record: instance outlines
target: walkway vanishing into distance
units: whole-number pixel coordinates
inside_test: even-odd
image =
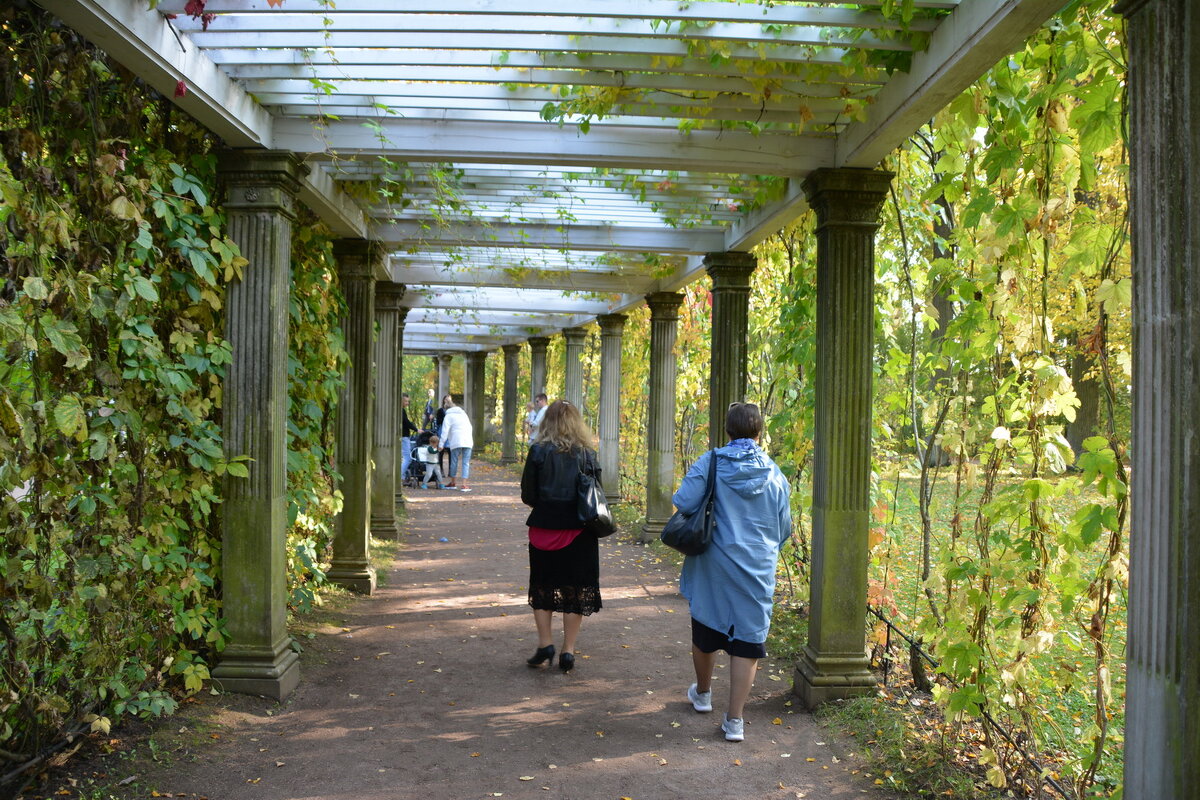
[[[887,798],[853,756],[853,747],[814,722],[790,697],[792,664],[765,660],[747,711],[746,742],[726,743],[718,730],[727,685],[719,669],[713,714],[696,714],[683,695],[692,679],[687,606],[676,590],[677,569],[619,534],[601,543],[604,609],[584,622],[575,672],[528,668],[524,661],[536,647],[532,616],[526,603],[527,548],[516,469],[475,462],[470,493],[410,490],[403,549],[375,595],[356,601],[305,645],[303,682],[284,703],[227,694],[216,700],[223,729],[200,746],[194,762],[173,764],[161,775],[140,777],[156,790],[219,800],[464,800],[502,796],[510,800],[656,800],[679,797],[730,800]]]

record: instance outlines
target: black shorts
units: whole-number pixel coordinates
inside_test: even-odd
[[[753,659],[761,659],[767,656],[765,642],[759,643],[752,643],[730,638],[726,635],[703,624],[692,618],[691,622],[692,630],[692,642],[702,653],[711,653],[717,650],[723,650],[732,656]]]

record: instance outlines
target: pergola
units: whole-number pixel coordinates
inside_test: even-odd
[[[882,159],[1065,4],[1062,0],[915,0],[910,20],[867,0],[755,3],[634,0],[206,0],[43,0],[46,6],[220,137],[230,231],[251,263],[229,294],[227,337],[234,347],[225,396],[226,447],[253,459],[250,479],[229,478],[224,506],[226,614],[232,642],[213,675],[232,689],[283,697],[299,680],[285,625],[283,480],[288,258],[295,205],[305,204],[341,239],[336,252],[349,311],[345,326],[352,362],[339,418],[339,452],[346,506],[339,522],[331,577],[368,592],[373,585],[366,549],[370,531],[394,528],[399,353],[438,355],[446,391],[449,358],[466,354],[466,409],[479,419],[485,354],[501,348],[505,357],[504,458],[514,456],[517,351],[530,343],[535,393],[544,384],[547,337],[563,332],[567,345],[566,397],[580,400],[582,326],[596,319],[603,333],[599,423],[604,470],[617,466],[616,394],[623,312],[646,301],[652,310],[647,535],[670,514],[675,393],[672,348],[679,289],[707,273],[713,284],[711,407],[718,410],[745,392],[746,308],[754,247],[807,207],[817,212],[818,340],[812,617],[809,644],[796,669],[796,691],[811,705],[873,687],[863,647],[870,431],[873,235],[891,175],[878,169]],[[1194,423],[1200,392],[1175,370],[1139,366],[1131,634],[1128,797],[1197,797],[1199,754],[1200,550],[1195,531],[1197,443],[1177,426]],[[1190,295],[1198,253],[1193,197],[1200,102],[1188,81],[1200,71],[1200,20],[1190,0],[1129,0],[1134,88],[1146,86],[1134,118],[1135,142],[1158,142],[1177,157],[1158,161],[1149,143],[1136,148],[1135,274],[1139,364],[1158,365],[1172,346],[1200,349],[1200,304]],[[1145,398],[1178,398],[1168,411],[1146,412]],[[1149,564],[1181,564],[1162,578]],[[1177,205],[1147,211],[1161,195]]]

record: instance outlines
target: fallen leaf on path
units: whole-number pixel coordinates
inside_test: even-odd
[[[285,762],[280,761],[276,761],[275,764],[276,768],[285,766]]]
[[[733,759],[732,764],[736,766],[741,766],[742,764],[741,760],[739,759]]]
[[[782,725],[782,722],[781,718],[777,717],[772,720],[772,724],[777,725]]]
[[[677,728],[681,727],[681,723],[675,722],[674,721],[670,723],[672,728]]]
[[[530,781],[534,780],[534,776],[520,776],[519,779],[521,781]]]
[[[470,754],[470,757],[478,757],[482,754],[478,752],[474,752]]]

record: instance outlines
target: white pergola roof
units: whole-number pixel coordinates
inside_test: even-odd
[[[390,247],[392,279],[410,286],[405,348],[425,352],[483,350],[553,332],[637,305],[648,292],[676,290],[700,275],[703,253],[751,248],[804,210],[800,179],[819,167],[876,167],[882,158],[1061,7],[1065,0],[917,0],[909,23],[881,15],[878,2],[678,2],[674,0],[336,0],[206,0],[205,18],[191,17],[186,0],[101,0],[45,0],[44,4],[170,98],[181,80],[188,92],[174,101],[233,146],[289,150],[305,157],[311,167],[301,198],[339,235],[378,239]],[[597,117],[578,116],[580,90],[612,99]]]

